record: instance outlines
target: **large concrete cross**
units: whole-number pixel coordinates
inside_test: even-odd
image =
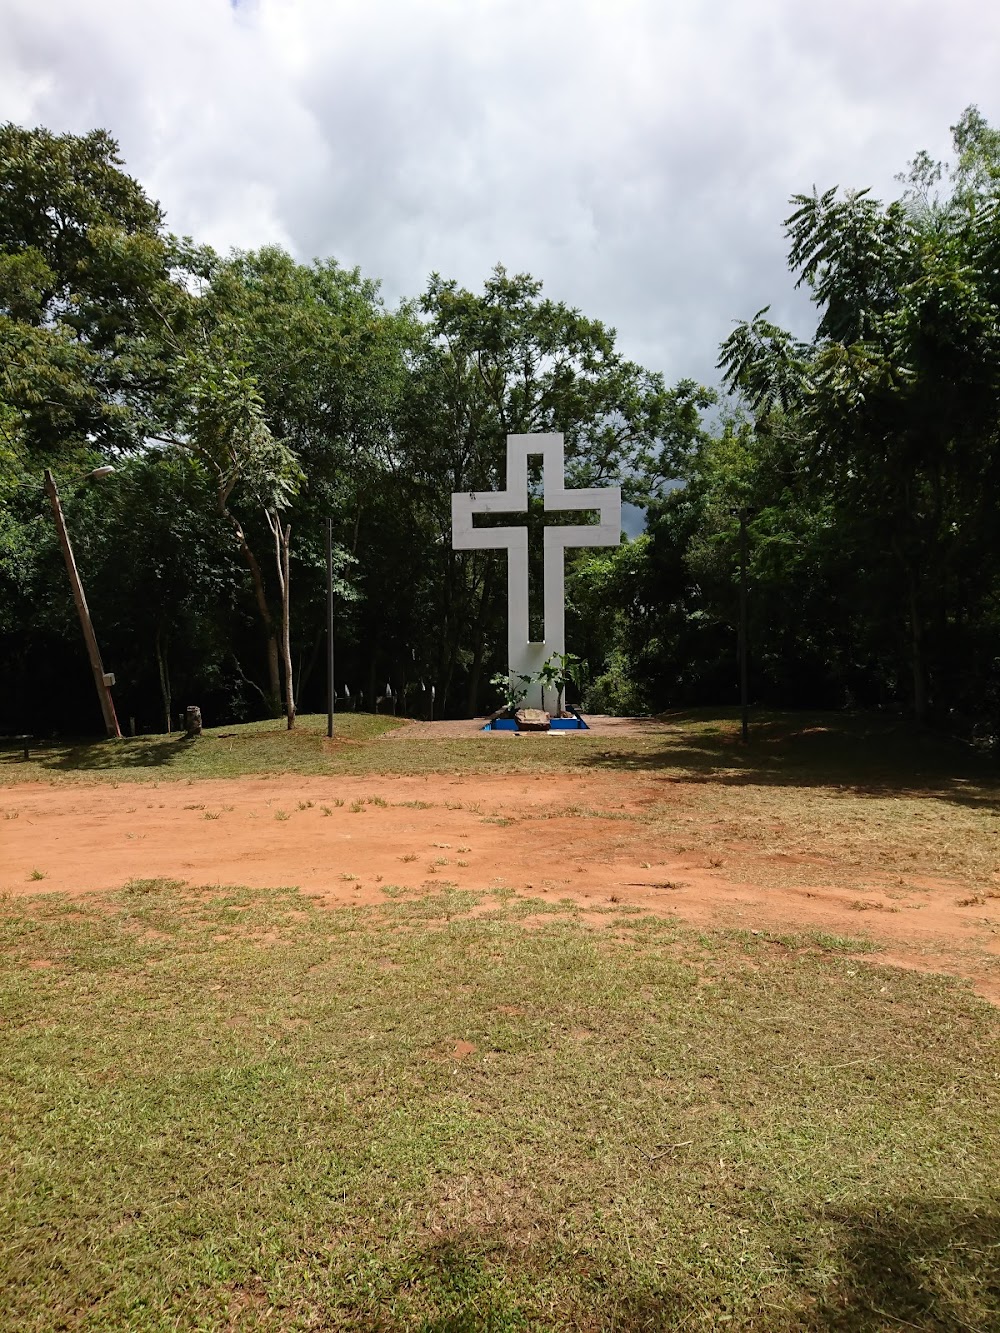
[[[568,547],[617,546],[621,538],[621,488],[585,488],[566,490],[564,479],[564,443],[562,434],[517,434],[507,436],[507,483],[505,491],[452,493],[453,548],[458,550],[507,548],[508,556],[508,668],[511,676],[534,674],[552,654],[565,654],[564,553]],[[544,510],[600,510],[600,523],[545,527],[544,536],[544,637],[541,643],[529,641],[528,528],[508,526],[475,528],[473,514],[523,513],[528,510],[527,466],[529,454],[542,456]],[[525,703],[554,711],[558,704],[556,691],[542,691],[541,686],[533,686]]]

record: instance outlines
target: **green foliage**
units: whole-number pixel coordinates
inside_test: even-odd
[[[562,431],[572,485],[618,481],[647,514],[644,534],[616,549],[567,556],[567,631],[580,665],[549,660],[541,677],[550,688],[578,687],[591,707],[620,713],[735,700],[741,519],[747,534],[751,693],[758,702],[902,707],[987,740],[1000,735],[1000,439],[1000,134],[971,106],[953,127],[954,157],[946,164],[919,152],[901,175],[901,198],[882,203],[864,189],[795,195],[786,224],[790,269],[817,306],[816,334],[805,342],[771,322],[767,307],[736,327],[719,352],[724,385],[739,398],[716,411],[715,392],[686,379],[673,386],[620,354],[613,329],[546,295],[537,279],[497,267],[475,292],[435,273],[418,300],[387,308],[375,281],[330,259],[303,265],[276,247],[225,256],[164,233],[159,208],[125,171],[112,138],[0,126],[0,661],[11,684],[0,700],[0,726],[15,731],[95,725],[86,663],[40,486],[42,467],[54,466],[122,715],[165,727],[175,692],[189,692],[217,717],[239,718],[278,707],[283,603],[272,525],[295,532],[289,547],[290,669],[304,709],[323,707],[327,518],[332,518],[338,683],[353,705],[443,716],[478,713],[499,689],[510,707],[524,697],[505,677],[504,565],[494,552],[451,550],[450,492],[502,488],[507,433]],[[81,475],[112,458],[118,470],[101,488],[80,488]],[[546,521],[534,475],[525,520],[533,537]],[[543,545],[530,540],[529,580],[536,605]]]
[[[531,676],[516,674],[512,676],[504,672],[498,672],[491,677],[490,683],[500,696],[502,708],[509,712],[514,712],[520,706],[527,694],[532,680]]]
[[[558,692],[561,696],[569,684],[579,683],[582,660],[574,655],[553,653],[537,671],[526,675],[517,673],[510,675],[500,671],[490,678],[490,683],[501,696],[503,708],[509,712],[515,711],[523,701],[532,685],[539,685],[545,690]]]
[[[908,670],[910,703],[918,717],[973,707],[958,664],[984,649],[997,630],[996,584],[1000,481],[996,404],[1000,398],[1000,206],[996,186],[997,135],[971,107],[954,130],[956,161],[949,174],[953,192],[943,200],[933,192],[943,170],[922,153],[911,164],[905,198],[883,206],[864,190],[796,196],[787,227],[790,265],[820,310],[815,340],[804,346],[759,316],[738,327],[723,346],[720,362],[728,386],[744,395],[754,414],[762,466],[778,445],[809,481],[803,498],[822,521],[811,550],[822,558],[830,531],[856,571],[851,592],[864,611],[862,633],[871,651],[898,663],[893,693]],[[777,496],[756,482],[765,504]]]
[[[0,127],[0,355],[4,368],[0,425],[4,425],[5,453],[0,459],[9,483],[12,469],[82,456],[95,447],[125,448],[141,439],[140,406],[152,370],[141,339],[155,317],[149,296],[168,283],[168,249],[160,231],[160,209],[122,169],[115,141],[102,130],[81,136],[22,129],[8,123]]]

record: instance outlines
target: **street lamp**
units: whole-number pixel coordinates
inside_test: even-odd
[[[50,469],[45,469],[45,490],[52,508],[58,535],[85,641],[108,737],[122,739],[111,694],[111,686],[114,682],[114,676],[104,670],[89,610],[67,530],[54,477]],[[100,479],[116,471],[110,464],[92,470],[84,479]]]

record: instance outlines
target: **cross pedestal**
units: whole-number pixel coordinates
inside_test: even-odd
[[[482,549],[506,549],[508,554],[508,669],[511,677],[536,673],[553,654],[565,654],[565,619],[564,552],[569,547],[617,546],[621,538],[621,488],[585,488],[566,490],[564,480],[564,443],[562,434],[517,434],[507,436],[506,490],[495,492],[461,492],[452,494],[453,549],[459,550]],[[473,514],[523,513],[528,510],[527,464],[529,455],[542,456],[544,510],[600,511],[600,523],[545,527],[543,557],[544,593],[544,639],[540,642],[530,641],[529,630],[528,528],[510,526],[475,528]],[[533,685],[524,703],[556,712],[559,705],[557,692]]]

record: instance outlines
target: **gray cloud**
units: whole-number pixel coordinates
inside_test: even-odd
[[[432,268],[476,287],[497,260],[543,279],[547,292],[615,325],[626,352],[668,376],[712,379],[717,345],[736,319],[771,301],[776,317],[808,332],[811,312],[786,273],[781,225],[791,193],[838,183],[894,191],[893,176],[920,146],[944,155],[950,125],[973,100],[994,123],[1000,119],[996,66],[1000,12],[975,0],[889,0],[818,7],[791,0],[724,1],[584,0],[283,0],[233,6],[225,0],[87,0],[0,0],[0,117],[77,131],[103,124],[119,138],[129,167],[164,205],[170,227],[225,248],[279,242],[303,258],[330,254],[383,280],[389,298],[418,293]]]

